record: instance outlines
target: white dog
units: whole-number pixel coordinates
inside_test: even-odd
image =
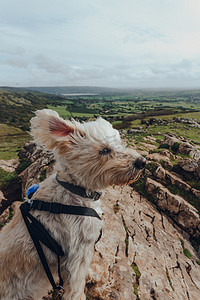
[[[62,120],[55,111],[45,110],[37,111],[35,116],[31,121],[31,133],[34,138],[35,142],[54,152],[56,163],[55,167],[57,172],[41,183],[39,188],[32,199],[37,199],[47,202],[57,202],[68,205],[87,207],[99,211],[100,200],[94,201],[97,194],[107,186],[116,185],[124,185],[135,181],[138,177],[145,164],[145,159],[135,151],[124,146],[117,130],[113,129],[110,123],[101,118],[82,124],[76,121]],[[20,211],[18,211],[11,222],[4,227],[0,234],[0,300],[39,300],[51,287],[32,240],[23,219]],[[66,214],[57,214],[46,211],[34,210],[30,213],[39,220],[62,248],[64,254],[61,258],[60,266],[64,283],[63,285],[65,292],[62,299],[73,300],[85,299],[84,291],[85,279],[93,253],[94,243],[98,238],[102,225],[102,221],[96,217]],[[57,279],[57,257],[48,247],[42,246],[46,258],[53,276]],[[59,183],[63,181],[83,189],[88,197],[84,197],[66,188]]]

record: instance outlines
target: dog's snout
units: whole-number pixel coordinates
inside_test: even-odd
[[[134,163],[134,167],[138,168],[139,169],[143,169],[145,167],[146,163],[146,159],[145,158],[141,156],[142,157],[138,157]]]

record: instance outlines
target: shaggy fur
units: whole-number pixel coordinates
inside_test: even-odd
[[[85,199],[70,192],[57,183],[55,177],[57,172],[59,180],[66,181],[84,187],[88,193],[101,190],[110,185],[123,185],[134,181],[138,178],[140,171],[134,164],[139,155],[136,151],[126,148],[122,142],[118,131],[113,129],[110,123],[101,118],[91,122],[81,124],[74,120],[70,121],[61,119],[56,112],[49,110],[36,111],[36,115],[31,121],[31,133],[37,143],[54,152],[56,160],[56,173],[51,176],[41,183],[33,198],[45,201],[59,202],[65,204],[91,207],[100,213],[100,200]],[[29,234],[19,211],[18,210],[12,221],[1,230],[0,237],[0,300],[37,300],[42,298],[47,290],[51,288]],[[45,212],[35,211],[31,212],[49,231],[62,247],[66,254],[61,259],[61,270],[64,281],[65,294],[62,299],[71,300],[85,300],[84,290],[85,280],[93,253],[94,244],[98,237],[103,222],[97,218],[68,215],[56,215]],[[55,254],[45,247],[43,248],[54,277],[57,278],[57,260]],[[105,154],[105,148],[109,149]]]

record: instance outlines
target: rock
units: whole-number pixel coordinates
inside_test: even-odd
[[[200,199],[200,190],[194,189],[196,188],[192,188],[191,191],[194,195],[195,196],[199,199]]]
[[[88,299],[98,299],[102,300],[109,299],[139,299],[143,300],[158,299],[176,300],[183,299],[198,299],[200,286],[200,267],[196,262],[197,257],[192,247],[182,235],[173,226],[164,215],[160,214],[151,203],[141,197],[128,186],[123,188],[117,187],[107,189],[102,199],[103,218],[104,224],[102,239],[95,246],[95,252],[86,286],[87,290]],[[193,256],[192,260],[188,258],[183,254],[183,250],[180,239],[184,241],[184,245],[190,252]],[[116,203],[117,198],[120,210],[114,214],[113,207]]]
[[[197,161],[199,161],[200,159],[200,151],[197,149],[193,148],[189,153],[189,154],[191,157],[193,159]]]
[[[190,152],[193,148],[193,146],[187,142],[184,142],[180,144],[179,147],[179,152],[185,154],[189,154]]]
[[[141,147],[141,145],[146,149],[149,151],[152,150],[154,150],[158,147],[152,144],[141,142],[140,145]]]
[[[155,161],[159,162],[161,160],[165,161],[169,161],[169,157],[166,156],[162,154],[158,153],[151,153],[153,154],[148,154],[146,157],[146,159],[153,161]]]
[[[13,159],[9,160],[0,160],[0,168],[1,168],[6,171],[9,172],[14,172],[17,167],[19,163],[19,159]]]
[[[196,177],[200,178],[200,160],[197,161],[193,159],[187,158],[186,159],[180,160],[177,164],[180,168],[189,173],[191,173]]]
[[[8,208],[4,210],[2,214],[0,214],[0,229],[4,226],[8,219],[9,215],[9,208]]]
[[[165,156],[169,158],[174,157],[174,155],[168,150],[164,150],[160,152],[160,154]]]
[[[165,179],[166,179],[170,181],[172,185],[178,186],[178,187],[187,191],[190,191],[191,190],[191,186],[185,182],[179,177],[178,176],[177,174],[168,172],[169,171],[166,171],[166,175]]]
[[[43,177],[47,177],[51,175],[53,171],[53,164],[50,164],[53,162],[54,158],[52,152],[48,151],[45,150],[40,147],[36,146],[36,144],[32,142],[28,142],[20,152],[19,155],[20,159],[25,159],[30,162],[31,162],[31,165],[29,166],[19,175],[22,180],[22,193],[23,197],[25,197],[28,189],[32,184],[39,184],[40,180],[40,176],[42,172],[45,172],[45,176]]]
[[[157,178],[161,180],[165,180],[166,172],[164,168],[160,166],[156,169],[156,170],[153,175],[157,177]]]
[[[169,145],[170,148],[172,148],[170,147],[176,143],[180,143],[181,142],[180,139],[177,138],[176,135],[173,135],[168,133],[168,135],[166,135],[164,140],[162,141],[160,145],[161,145],[161,146],[165,144]]]
[[[21,202],[14,202],[11,206],[4,210],[2,214],[0,214],[0,229],[8,222],[12,219],[12,217],[16,211],[16,210],[21,204]]]
[[[200,217],[198,212],[196,208],[191,205],[181,197],[173,194],[166,188],[161,184],[149,178],[147,178],[145,186],[147,191],[155,201],[157,206],[161,208],[164,211],[168,211],[173,219],[185,230],[192,236],[199,237],[200,235],[200,231],[196,229],[199,224],[200,226]]]
[[[156,140],[156,138],[152,136],[146,136],[145,138],[144,136],[144,141],[146,141],[155,142]]]
[[[163,162],[162,165],[166,168],[170,170],[174,169],[173,168],[173,164],[169,161],[167,160]]]

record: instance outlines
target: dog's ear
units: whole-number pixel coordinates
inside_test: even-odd
[[[47,149],[51,150],[57,147],[59,147],[59,144],[63,142],[65,140],[66,141],[68,137],[69,139],[70,134],[73,134],[75,129],[73,123],[67,120],[68,121],[66,121],[59,117],[59,115],[54,111],[46,109],[42,109],[44,110],[39,110],[35,112],[36,116],[31,119],[31,130],[30,134],[34,137],[35,142],[46,147]]]

